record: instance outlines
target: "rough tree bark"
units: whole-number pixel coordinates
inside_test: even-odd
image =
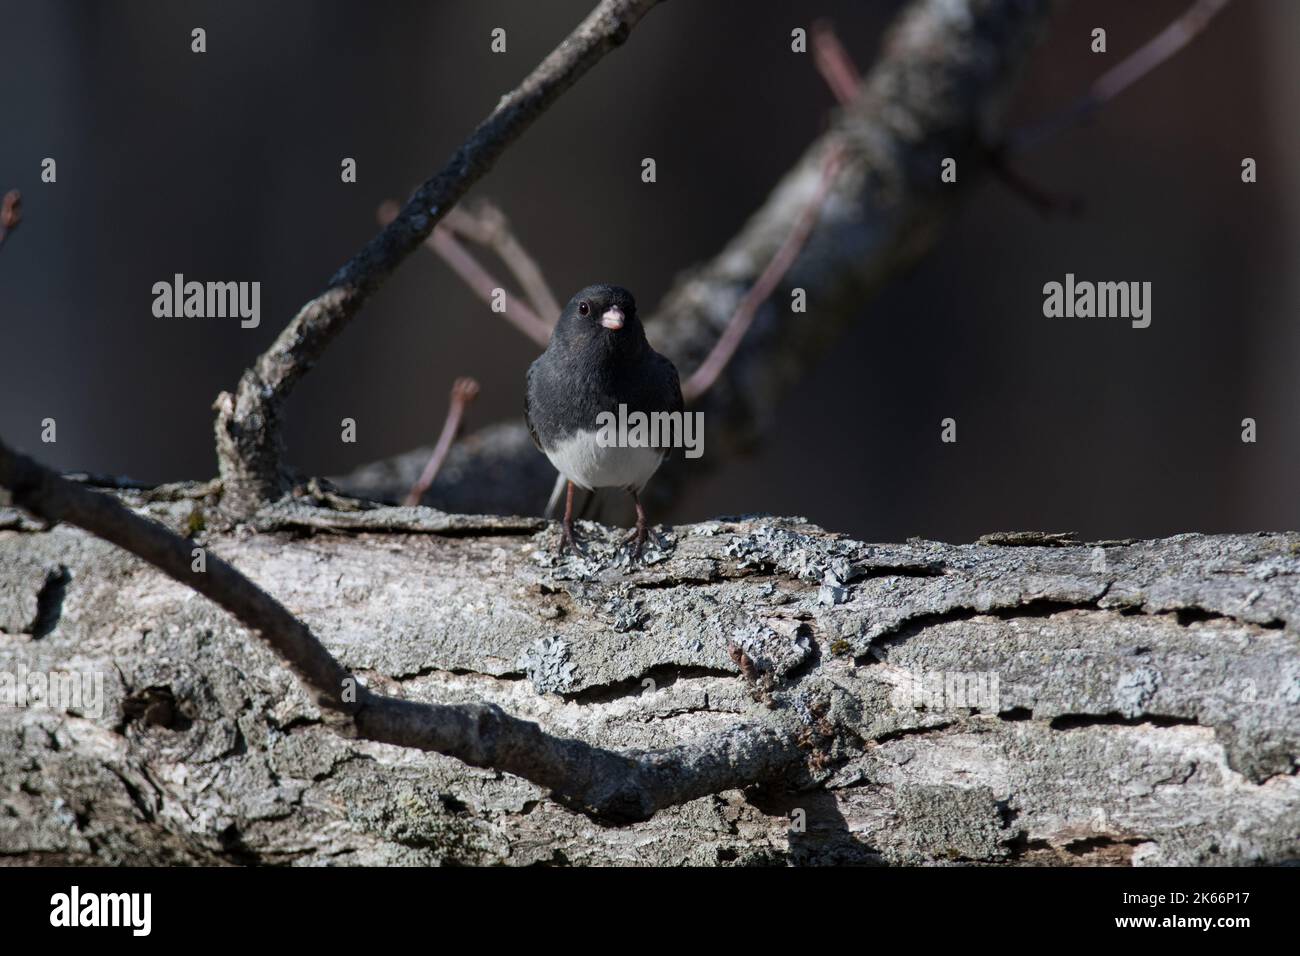
[[[266,511],[249,527],[211,534],[203,543],[263,584],[376,690],[431,702],[489,701],[561,735],[616,749],[663,747],[750,721],[788,733],[800,753],[787,772],[749,788],[702,797],[625,827],[597,823],[523,780],[438,756],[341,736],[274,655],[218,608],[116,548],[66,525],[47,528],[9,509],[0,518],[0,672],[92,670],[106,675],[102,715],[0,708],[0,855],[10,862],[543,863],[1237,863],[1300,860],[1300,645],[1300,534],[1182,536],[1162,541],[1077,544],[1052,536],[999,536],[974,545],[864,545],[787,518],[679,527],[663,559],[634,571],[614,560],[615,531],[594,529],[594,560],[553,558],[554,533],[534,525],[394,508],[340,513],[302,502]],[[118,494],[179,531],[200,529],[211,502],[200,488]],[[936,699],[936,677],[996,674],[995,696],[972,712],[950,688]]]

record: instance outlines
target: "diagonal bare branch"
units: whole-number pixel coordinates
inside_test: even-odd
[[[508,146],[608,52],[625,41],[632,27],[661,0],[602,0],[588,16],[515,90],[505,96],[438,173],[417,189],[395,219],[332,277],[326,289],[300,309],[267,351],[244,373],[234,393],[222,393],[215,402],[217,452],[224,492],[223,502],[229,510],[249,512],[260,502],[277,497],[286,487],[279,420],[281,405],[297,383],[380,284],[426,238],[455,202],[490,169]]]

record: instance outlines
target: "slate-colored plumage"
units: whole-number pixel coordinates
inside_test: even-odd
[[[603,411],[617,414],[621,403],[629,412],[683,412],[683,400],[675,366],[648,344],[631,294],[621,287],[602,284],[583,288],[565,307],[546,350],[528,369],[525,415],[532,438],[568,483],[561,544],[580,550],[572,530],[574,485],[587,489],[614,487],[627,489],[636,504],[637,526],[630,536],[634,555],[638,555],[649,531],[638,495],[665,456],[666,448],[601,447],[597,442],[598,417]]]

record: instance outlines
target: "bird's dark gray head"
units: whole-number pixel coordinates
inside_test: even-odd
[[[607,284],[594,284],[579,291],[565,306],[555,330],[553,340],[556,344],[577,348],[593,348],[611,352],[635,351],[645,344],[645,335],[638,316],[635,301],[631,293],[623,287]]]

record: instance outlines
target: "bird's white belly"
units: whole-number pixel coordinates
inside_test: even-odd
[[[562,475],[585,489],[609,487],[641,489],[657,469],[663,458],[663,449],[650,447],[621,447],[603,446],[597,443],[597,432],[578,432],[546,453],[548,458]]]

